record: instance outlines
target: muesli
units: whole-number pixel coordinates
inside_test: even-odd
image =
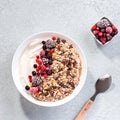
[[[73,46],[73,45],[68,42],[64,39],[58,38],[54,36],[52,38],[42,41],[42,50],[40,50],[40,54],[38,54],[35,58],[35,62],[33,65],[33,70],[28,76],[28,80],[29,82],[30,83],[25,86],[26,91],[32,95],[35,99],[42,101],[57,101],[62,99],[71,94],[74,90],[78,84],[80,80],[81,70],[82,69],[81,65],[81,61],[80,56],[76,49]]]

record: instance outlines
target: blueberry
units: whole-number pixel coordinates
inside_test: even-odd
[[[48,53],[49,53],[46,49],[45,54],[46,57]]]
[[[27,84],[25,87],[26,90],[29,90],[30,88]]]
[[[43,47],[43,50],[46,50],[47,49],[46,45],[43,45],[42,49]]]
[[[40,75],[39,71],[38,73],[36,73],[37,76],[41,76]]]
[[[52,56],[47,50],[45,53],[45,58],[51,59],[52,57]]]
[[[42,40],[42,44],[45,44],[47,42],[43,41]]]
[[[32,75],[35,76],[36,76],[36,72],[34,71],[32,71]]]
[[[52,58],[52,56],[49,52],[46,56],[48,59]]]
[[[51,59],[48,61],[49,66],[50,65],[52,65],[52,63],[53,63]]]
[[[36,68],[37,68],[37,64],[34,64],[33,67]]]

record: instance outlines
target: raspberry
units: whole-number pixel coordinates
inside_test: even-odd
[[[45,51],[43,49],[40,53],[40,57],[43,58],[45,55]]]
[[[111,27],[107,27],[106,30],[107,33],[112,33],[112,28]]]
[[[54,36],[53,35],[52,40],[56,40],[56,37]]]
[[[38,87],[32,87],[31,86],[30,91],[32,94],[37,94],[39,91]]]

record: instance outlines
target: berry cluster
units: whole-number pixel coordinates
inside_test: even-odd
[[[104,17],[94,25],[91,29],[92,32],[99,41],[103,44],[104,44],[111,40],[118,32],[117,28],[110,22],[111,21],[106,18]]]
[[[30,91],[33,94],[35,94],[39,92],[39,87],[37,87],[43,83],[43,79],[41,79],[41,76],[44,76],[44,79],[47,79],[49,75],[51,75],[53,73],[50,67],[50,64],[51,66],[53,61],[52,58],[52,53],[54,52],[55,44],[54,40],[56,40],[56,37],[54,36],[53,35],[52,39],[50,39],[46,41],[42,41],[43,47],[42,45],[42,50],[41,50],[39,55],[36,56],[35,61],[36,62],[33,66],[33,68],[36,70],[32,71],[32,75],[29,75],[28,78],[31,86],[26,85],[25,88],[25,89]]]

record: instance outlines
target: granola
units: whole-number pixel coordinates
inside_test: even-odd
[[[78,84],[80,80],[81,70],[82,69],[81,64],[81,60],[77,50],[73,47],[74,46],[65,40],[60,38],[56,38],[55,36],[50,39],[46,41],[42,41],[42,50],[40,51],[40,55],[37,55],[35,59],[35,62],[37,62],[33,65],[34,71],[32,71],[32,75],[28,75],[29,83],[29,85],[26,85],[25,88],[35,99],[42,101],[57,101],[62,99],[71,94],[74,90]]]

